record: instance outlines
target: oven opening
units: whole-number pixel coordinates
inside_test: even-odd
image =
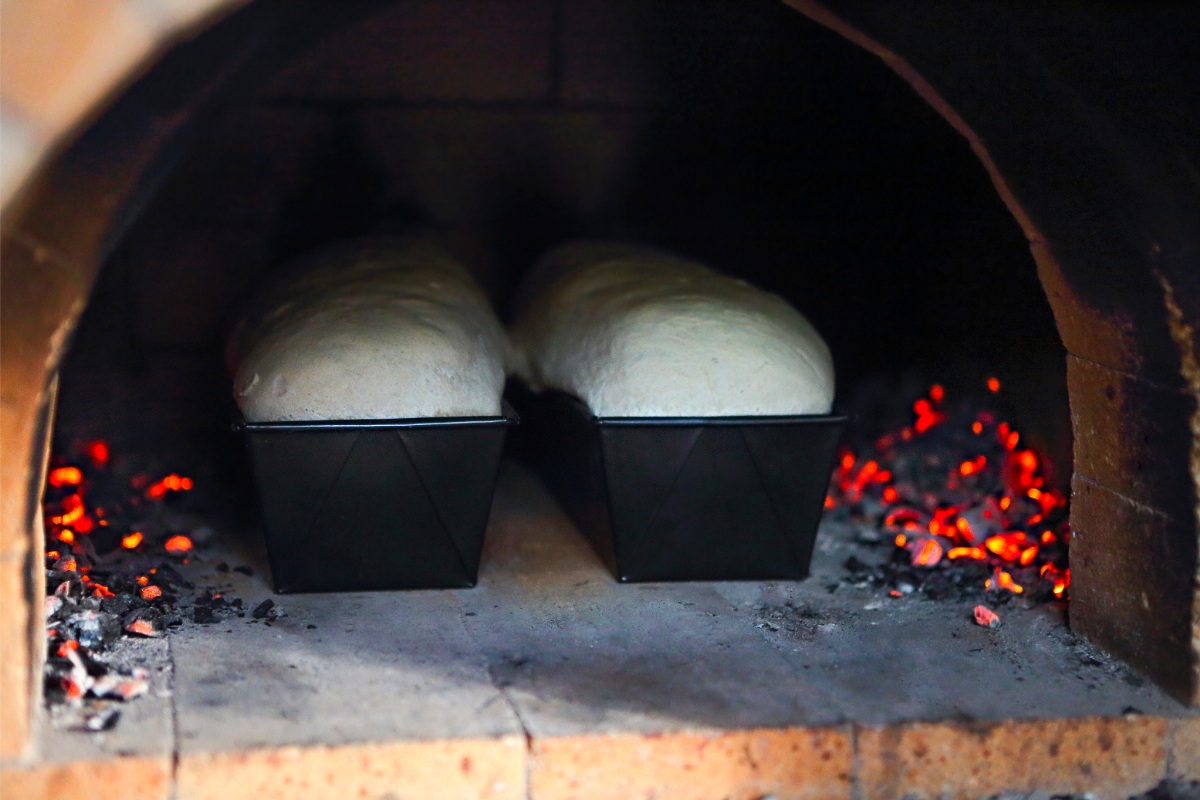
[[[152,110],[174,85],[201,86],[188,119],[148,163],[131,200],[113,214],[94,285],[55,373],[41,505],[45,625],[36,616],[40,753],[59,760],[170,757],[198,795],[233,791],[213,769],[282,749],[412,747],[419,763],[452,763],[453,780],[504,797],[512,748],[557,764],[539,777],[547,794],[578,779],[642,786],[578,742],[713,737],[762,749],[759,787],[788,787],[781,731],[803,730],[812,786],[837,787],[855,763],[879,770],[878,785],[920,792],[923,779],[1052,790],[1147,789],[1136,757],[1060,759],[1057,740],[1138,750],[1151,721],[1181,716],[1194,683],[1185,646],[1164,662],[1147,644],[1116,645],[1108,629],[1128,617],[1122,578],[1159,555],[1107,542],[1103,470],[1142,473],[1097,444],[1106,401],[1127,409],[1139,389],[1075,352],[1080,328],[1052,259],[1033,257],[1026,215],[941,108],[819,11],[773,3],[398,3],[313,7],[303,24],[263,2],[235,12],[168,55],[127,92]],[[224,351],[231,324],[249,298],[293,258],[335,241],[391,233],[429,238],[465,264],[506,322],[516,288],[542,253],[569,239],[629,240],[684,255],[781,296],[807,316],[829,345],[837,372],[835,410],[851,419],[833,457],[808,579],[619,583],[543,473],[511,449],[501,460],[475,588],[396,592],[279,593],[279,556],[264,545],[260,491],[236,417]],[[1184,394],[1163,415],[1119,418],[1174,463],[1186,463],[1186,444],[1165,433]],[[973,729],[996,761],[939,761],[941,729]],[[1159,578],[1163,607],[1182,610],[1190,596],[1174,574]],[[404,518],[395,518],[396,542],[371,540],[381,558],[404,558]],[[329,559],[361,533],[326,520]],[[470,501],[429,493],[439,520]],[[916,768],[892,775],[886,753],[901,752]],[[85,135],[74,147],[101,152],[112,138]]]

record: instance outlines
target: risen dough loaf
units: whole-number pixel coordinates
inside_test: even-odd
[[[784,415],[830,412],[834,389],[834,372],[830,352],[810,322],[779,297],[669,253],[631,244],[580,242],[564,245],[547,254],[532,271],[516,301],[517,320],[511,333],[516,351],[515,371],[535,388],[550,387],[570,392],[583,400],[598,417],[654,417]]]
[[[464,268],[431,243],[401,238],[360,239],[321,249],[295,263],[263,293],[242,318],[232,336],[227,355],[235,379],[234,394],[247,421],[278,421],[499,415],[504,379],[506,337],[486,297]]]

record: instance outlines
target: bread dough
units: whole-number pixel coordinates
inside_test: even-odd
[[[514,371],[535,389],[550,387],[570,392],[583,400],[598,417],[667,417],[813,414],[830,412],[834,391],[834,369],[829,349],[809,321],[780,297],[677,256],[643,246],[617,243],[578,242],[561,246],[545,256],[527,278],[517,298],[513,330]]]
[[[500,415],[507,338],[485,295],[465,269],[438,247],[420,240],[382,237],[344,242],[314,252],[292,265],[260,295],[236,326],[227,351],[237,404],[248,421],[332,420]]]

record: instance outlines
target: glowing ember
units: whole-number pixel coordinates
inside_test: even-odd
[[[85,511],[83,499],[78,494],[72,494],[63,499],[61,504],[63,512],[56,516],[51,516],[50,521],[53,525],[69,526],[84,515]]]
[[[1000,618],[995,612],[983,605],[977,605],[974,609],[974,622],[980,626],[992,628],[1000,626],[1001,622]]]
[[[950,549],[947,553],[947,558],[954,560],[961,558],[967,558],[975,560],[986,560],[987,554],[984,550],[978,547],[956,547]]]
[[[978,575],[978,586],[1009,596],[1029,592],[1039,600],[1066,599],[1069,579],[1066,567],[1070,535],[1065,494],[1050,486],[1044,456],[1020,444],[1022,434],[992,411],[948,406],[946,389],[937,384],[912,404],[912,424],[876,439],[873,453],[843,452],[831,478],[826,504],[827,513],[847,516],[861,524],[878,527],[898,548],[892,563],[907,563],[916,573],[918,586],[929,579],[919,577],[959,564],[957,575]],[[1000,379],[991,376],[985,384],[990,395],[1001,392]],[[881,579],[900,589],[899,572]]]
[[[932,566],[938,563],[942,559],[943,553],[943,549],[936,539],[932,538],[927,538],[921,543],[920,547],[913,551],[911,559],[912,564],[923,566]]]
[[[189,551],[194,547],[191,539],[184,535],[173,535],[164,542],[164,547],[167,552],[175,554],[185,553]]]
[[[1015,583],[1010,573],[1004,571],[997,567],[994,573],[994,577],[986,581],[985,587],[989,589],[1001,589],[1020,594],[1024,592],[1024,588],[1020,585]]]
[[[153,499],[161,499],[170,491],[187,491],[193,489],[193,484],[192,479],[175,474],[170,474],[159,481],[149,486],[146,492],[147,496]]]
[[[53,455],[45,482],[42,506],[47,545],[44,549],[47,587],[44,606],[46,626],[45,692],[49,704],[69,703],[83,709],[86,731],[108,730],[121,715],[108,701],[128,701],[149,691],[145,673],[124,671],[117,661],[96,655],[126,636],[157,637],[183,622],[177,599],[180,590],[193,588],[171,567],[149,567],[145,560],[193,550],[191,537],[165,528],[167,518],[154,507],[174,494],[193,489],[193,480],[180,474],[136,473],[129,458],[114,463],[106,441],[73,443],[70,455]],[[194,621],[215,621],[242,604],[208,593],[195,599]]]
[[[72,486],[77,486],[82,482],[83,478],[82,471],[76,467],[70,466],[53,469],[49,474],[47,478],[48,483],[53,487]]]
[[[146,637],[153,637],[160,634],[151,622],[145,619],[138,619],[133,621],[124,628],[127,632]]]
[[[96,440],[89,443],[85,446],[86,453],[92,462],[94,466],[100,469],[107,467],[110,457],[110,452],[108,444],[102,440]]]

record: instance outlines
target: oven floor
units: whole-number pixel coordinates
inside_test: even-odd
[[[821,533],[811,578],[805,581],[618,585],[537,480],[518,465],[504,464],[477,587],[469,590],[274,596],[267,587],[265,562],[252,544],[204,552],[189,565],[198,584],[220,586],[252,607],[270,596],[287,614],[270,624],[247,617],[203,626],[189,622],[167,638],[128,644],[128,651],[152,668],[152,696],[127,704],[121,724],[106,734],[83,734],[44,725],[42,754],[54,760],[94,760],[121,756],[239,751],[284,746],[519,736],[525,740],[597,734],[656,734],[686,730],[888,725],[915,720],[976,724],[996,720],[1144,716],[1187,717],[1190,713],[1136,674],[1071,636],[1057,607],[1004,606],[1002,627],[987,630],[972,623],[972,603],[886,597],[883,591],[839,585],[846,557],[856,551],[847,532],[828,525]],[[253,576],[214,570],[219,561],[253,566]]]

